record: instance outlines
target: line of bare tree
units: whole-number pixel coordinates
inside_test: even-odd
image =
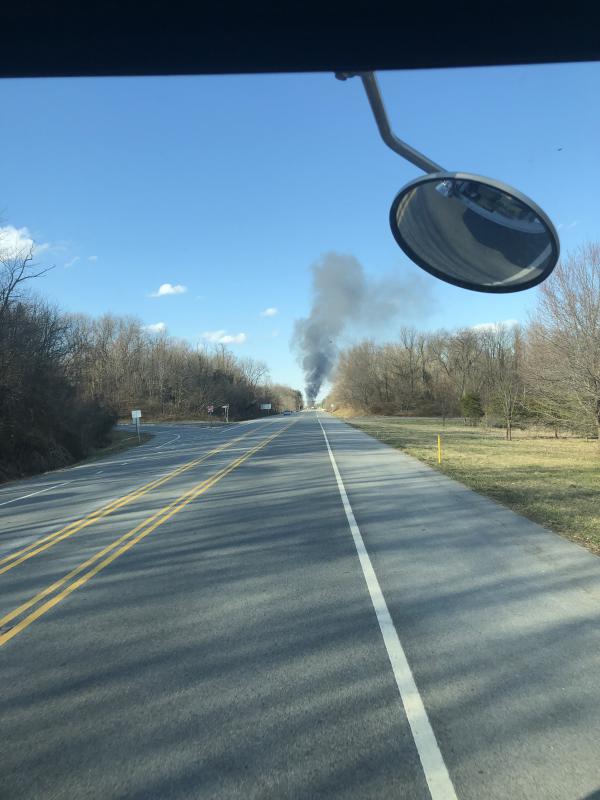
[[[62,466],[82,457],[106,442],[117,418],[129,416],[132,409],[141,408],[145,418],[208,418],[208,407],[212,405],[217,419],[223,405],[229,404],[229,419],[243,419],[261,415],[260,404],[271,403],[273,412],[302,408],[302,393],[285,386],[271,384],[265,363],[236,357],[223,346],[204,351],[165,335],[148,332],[138,319],[108,315],[95,319],[81,315],[66,314],[28,292],[29,281],[46,271],[35,266],[33,244],[18,252],[0,243],[0,480]]]
[[[411,328],[401,328],[397,341],[381,344],[366,340],[341,352],[331,394],[325,402],[350,408],[360,413],[426,416],[461,416],[475,424],[484,417],[489,423],[503,424],[510,440],[514,424],[537,422],[551,426],[557,437],[562,429],[598,436],[600,429],[600,244],[587,244],[561,262],[552,275],[539,289],[536,310],[527,326],[494,325],[483,329],[465,328],[453,331],[419,332]]]
[[[67,315],[69,352],[68,365],[70,378],[86,399],[94,398],[111,405],[121,417],[129,417],[132,408],[141,408],[145,417],[165,419],[209,418],[208,409],[212,405],[216,419],[223,415],[222,405],[229,405],[229,419],[243,419],[259,416],[261,404],[271,404],[273,412],[302,408],[302,397],[299,391],[270,382],[267,364],[253,359],[237,357],[222,344],[209,349],[194,347],[187,342],[147,331],[138,318],[107,315],[97,318],[79,315]]]

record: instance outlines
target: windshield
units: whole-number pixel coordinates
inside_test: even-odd
[[[427,174],[384,144],[360,79],[326,73],[2,80],[0,208],[0,658],[3,666],[1,798],[132,798],[511,798],[581,800],[600,796],[600,691],[597,686],[600,604],[600,243],[599,219],[600,63],[380,72],[377,77],[393,134],[445,169]]]

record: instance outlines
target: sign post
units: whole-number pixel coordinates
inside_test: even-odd
[[[131,414],[136,426],[136,430],[138,438],[138,442],[141,442],[140,431],[140,421],[142,414],[141,410],[132,410]]]
[[[262,410],[269,411],[272,409],[272,404],[270,403],[261,403],[260,405],[260,409]]]
[[[229,419],[228,420],[229,414],[229,404],[226,404],[222,406],[223,411],[224,409],[225,418],[225,422],[228,423]]]

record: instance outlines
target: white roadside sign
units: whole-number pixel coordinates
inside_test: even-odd
[[[142,414],[141,410],[132,410],[131,413],[132,419],[135,423],[137,435],[138,437],[138,441],[141,441],[140,432],[140,421]]]

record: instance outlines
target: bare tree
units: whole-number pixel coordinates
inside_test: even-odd
[[[482,383],[481,357],[483,346],[481,335],[477,331],[470,329],[461,329],[452,334],[442,331],[432,336],[430,340],[430,348],[439,365],[445,373],[448,381],[452,384],[459,400],[464,398],[468,392],[478,394]]]
[[[581,247],[577,252],[558,266],[545,284],[541,286],[539,304],[530,330],[529,387],[542,408],[557,410],[558,406],[578,412],[578,417],[592,421],[600,440],[600,244],[592,243]]]
[[[25,282],[41,276],[49,271],[52,267],[41,268],[34,264],[35,245],[31,242],[22,247],[15,246],[8,243],[6,235],[0,234],[0,322],[6,313],[10,303],[22,298],[22,287]]]
[[[334,392],[335,402],[367,413],[381,410],[381,398],[383,393],[380,383],[379,355],[380,350],[372,341],[364,341],[340,353],[339,361],[334,381]]]
[[[507,440],[512,440],[512,431],[515,417],[524,400],[524,388],[522,362],[523,358],[523,350],[521,333],[519,328],[508,329],[500,325],[493,331],[495,342],[495,358],[490,366],[493,397],[495,406],[501,413],[505,426]]]

